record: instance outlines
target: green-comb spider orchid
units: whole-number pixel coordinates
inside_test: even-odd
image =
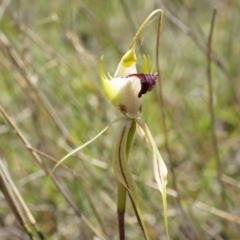
[[[129,194],[139,223],[143,231],[145,239],[149,239],[148,238],[143,222],[138,203],[138,197],[136,193],[135,186],[128,164],[128,157],[131,147],[137,125],[140,129],[150,148],[153,165],[155,179],[162,195],[166,233],[169,240],[167,221],[167,204],[166,195],[167,173],[167,169],[163,160],[156,146],[153,138],[147,126],[140,118],[143,101],[143,95],[152,90],[156,83],[157,74],[150,74],[148,60],[146,56],[143,56],[143,65],[141,73],[137,73],[136,62],[137,64],[137,59],[135,51],[135,45],[142,31],[151,18],[157,13],[163,14],[162,10],[158,9],[150,14],[139,29],[130,46],[130,48],[122,58],[113,77],[107,78],[103,70],[102,63],[103,57],[100,61],[100,74],[105,94],[107,98],[123,115],[112,122],[95,137],[83,145],[74,150],[60,160],[53,170],[64,161],[64,160],[92,142],[108,129],[113,123],[120,121],[122,122],[122,126],[120,129],[114,152],[113,165],[114,171],[118,181],[119,181],[118,198],[118,215],[124,214],[126,201],[126,190]],[[119,228],[120,239],[124,239],[124,225],[119,222]]]

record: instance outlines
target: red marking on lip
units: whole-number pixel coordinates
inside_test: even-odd
[[[120,112],[122,112],[124,115],[126,112],[126,106],[121,104],[120,106],[119,104],[119,108]]]
[[[158,75],[156,74],[146,74],[141,73],[137,74],[131,74],[126,77],[128,77],[135,76],[139,78],[141,83],[141,89],[139,93],[138,94],[138,98],[139,98],[144,94],[152,90],[154,87],[156,83],[156,80]]]

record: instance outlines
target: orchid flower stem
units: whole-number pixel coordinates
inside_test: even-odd
[[[125,238],[125,228],[124,219],[126,204],[126,194],[127,190],[125,186],[121,183],[119,181],[118,186],[118,193],[117,208],[118,216],[119,234],[119,238],[120,240],[124,240]],[[128,133],[127,141],[126,146],[126,153],[127,161],[130,152],[134,137],[136,129],[136,122],[132,120],[132,124]]]
[[[146,19],[143,23],[134,37],[130,45],[130,49],[134,49],[137,41],[142,32],[145,27],[149,22],[150,20],[155,14],[160,13],[161,15],[163,14],[163,10],[162,9],[158,9],[154,11],[146,18]]]
[[[125,240],[125,227],[124,220],[126,204],[126,188],[123,184],[119,182],[118,185],[118,191],[117,208],[118,217],[119,235],[119,239],[121,240]]]
[[[134,137],[136,130],[136,121],[133,121],[131,127],[129,131],[128,136],[126,148],[127,161],[129,156],[129,155],[132,145]],[[134,201],[133,200],[132,196],[129,194],[130,199],[136,216],[138,221],[139,225],[141,228],[145,236],[145,238],[147,238],[145,234],[143,223],[142,224],[141,218],[137,209],[137,207]]]

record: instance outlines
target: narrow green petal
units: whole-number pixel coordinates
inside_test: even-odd
[[[137,119],[136,121],[142,129],[145,134],[146,140],[150,147],[153,161],[153,167],[155,179],[157,183],[159,189],[162,195],[162,196],[164,215],[165,226],[167,238],[170,239],[169,237],[168,228],[167,209],[167,198],[166,194],[167,176],[167,169],[165,164],[155,144],[154,140],[150,131],[146,124],[140,119]]]
[[[107,79],[107,78],[103,70],[102,64],[103,60],[103,55],[100,59],[99,68],[101,79]]]
[[[114,97],[117,93],[116,94],[116,89],[114,88],[113,87],[110,81],[111,80],[108,80],[105,74],[102,66],[103,58],[102,56],[100,60],[99,67],[100,75],[104,91],[105,94],[108,100],[111,102]]]
[[[115,150],[114,153],[113,165],[114,171],[117,177],[118,181],[122,183],[127,189],[134,204],[135,204],[137,213],[145,238],[146,239],[148,239],[144,226],[141,213],[139,208],[138,199],[134,182],[130,171],[128,166],[127,157],[127,144],[129,137],[129,132],[133,122],[132,120],[126,118],[124,121],[120,131],[119,137],[118,137]]]
[[[151,73],[150,72],[149,63],[149,59],[144,53],[143,58],[142,73],[147,74]]]
[[[82,145],[78,147],[69,153],[60,160],[58,162],[54,167],[50,173],[50,177],[52,175],[56,168],[60,165],[68,158],[85,147],[94,141],[99,137],[111,126],[115,123],[124,118],[122,117],[120,117],[116,119],[106,126],[103,130],[90,140],[85,143]]]

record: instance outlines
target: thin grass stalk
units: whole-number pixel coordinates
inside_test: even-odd
[[[71,173],[76,180],[77,180],[84,192],[86,196],[88,202],[96,218],[103,233],[106,234],[106,230],[104,226],[103,222],[97,210],[92,201],[91,197],[88,192],[84,182],[84,180],[81,176],[81,175],[75,173],[75,171],[69,168],[62,163],[58,166],[69,173]],[[33,151],[47,159],[56,164],[60,161],[59,160],[43,152],[33,148],[29,147],[27,148],[32,151]]]
[[[2,160],[0,160],[0,188],[2,191],[6,199],[9,206],[16,218],[19,222],[25,232],[29,237],[32,240],[37,240],[37,239],[31,228],[28,223],[27,218],[29,221],[29,215],[24,212],[26,210],[27,206],[23,207],[22,204],[23,200],[19,202],[19,198],[16,195],[16,190],[17,190],[7,170],[2,162]],[[43,236],[41,233],[41,235],[37,234],[37,236]],[[43,238],[39,239],[44,240],[44,236]]]
[[[198,36],[194,33],[192,29],[187,26],[179,19],[165,7],[161,0],[160,1],[166,17],[171,22],[176,26],[186,35],[192,40],[201,51],[202,52],[205,54],[207,53],[207,47],[205,43],[201,42],[201,41]],[[222,71],[229,79],[230,75],[225,62],[221,61],[223,60],[217,55],[218,54],[212,53],[212,60],[221,71]]]
[[[58,116],[51,104],[43,93],[37,90],[35,86],[33,85],[32,84],[28,76],[30,76],[25,68],[25,67],[23,62],[17,53],[11,46],[11,45],[6,36],[2,33],[0,36],[0,43],[5,49],[9,55],[10,58],[16,68],[32,90],[33,90],[37,98],[38,98],[49,115],[58,129],[66,140],[69,145],[74,146],[74,144],[71,139],[65,126]],[[44,165],[43,161],[41,164]],[[81,215],[82,214],[78,215],[81,216]],[[38,153],[33,153],[36,154]]]
[[[80,13],[87,18],[87,19],[92,25],[94,29],[93,30],[98,41],[101,42],[102,35],[103,37],[104,35],[106,40],[107,39],[114,48],[119,54],[122,54],[122,51],[119,44],[116,43],[116,42],[109,32],[103,25],[99,20],[94,14],[91,10],[91,9],[87,7],[82,3],[82,4],[79,10]]]
[[[164,144],[168,157],[170,165],[170,171],[172,176],[173,188],[177,193],[176,198],[176,202],[178,206],[184,217],[188,220],[188,224],[191,226],[194,231],[196,236],[193,237],[196,239],[201,239],[197,237],[197,232],[194,227],[194,226],[191,222],[182,206],[181,197],[177,184],[177,178],[175,173],[173,161],[171,151],[169,145],[168,135],[168,131],[166,121],[166,115],[165,104],[163,94],[163,89],[162,84],[160,67],[159,58],[159,50],[160,36],[162,29],[163,12],[160,13],[159,19],[158,30],[156,46],[156,65],[158,76],[158,94],[161,112],[161,118],[163,131],[164,139]]]
[[[37,98],[42,104],[42,105],[56,126],[64,137],[68,142],[71,142],[68,131],[66,127],[63,123],[53,107],[46,97],[44,93],[39,91],[33,84],[31,81],[29,77],[30,75],[26,69],[24,63],[21,58],[18,54],[12,47],[8,39],[5,34],[1,33],[0,34],[0,46],[2,46],[4,50],[5,49],[9,56],[12,62],[24,79],[28,87],[33,90],[34,93]]]
[[[44,163],[40,157],[36,152],[29,150],[31,149],[31,145],[30,144],[24,136],[11,119],[1,106],[0,107],[0,111],[7,121],[8,123],[12,128],[25,146],[29,147],[28,149],[33,157],[39,165],[44,171],[46,175],[46,176],[50,176],[51,179],[57,188],[61,193],[69,205],[74,211],[76,215],[80,218],[93,233],[101,239],[105,239],[105,238],[89,221],[79,210],[73,201],[69,194],[63,187],[55,175],[53,174],[50,175],[50,170],[46,167]]]
[[[135,35],[136,29],[133,19],[131,12],[131,9],[129,12],[129,7],[128,7],[126,2],[124,1],[126,0],[119,0],[121,5],[123,9],[123,11],[127,20],[129,26],[133,35]]]
[[[68,61],[58,53],[50,46],[39,37],[38,35],[22,22],[19,22],[18,20],[10,10],[8,8],[6,12],[14,23],[13,27],[16,27],[38,46],[42,51],[43,49],[43,53],[45,53],[48,58],[55,59],[57,62],[63,66],[68,68],[72,73],[77,74],[77,72],[76,71]]]
[[[216,134],[215,125],[215,117],[214,106],[213,93],[212,72],[211,64],[212,48],[212,41],[214,26],[217,10],[218,9],[214,8],[212,17],[211,22],[210,30],[208,38],[207,61],[207,73],[208,93],[209,97],[208,102],[209,112],[210,114],[211,128],[212,148],[213,146],[214,155],[217,167],[217,179],[219,184],[221,188],[221,198],[222,204],[221,202],[222,209],[226,209],[227,205],[226,200],[226,195],[223,181],[221,180],[222,176],[222,167],[219,152],[218,142]]]
[[[160,66],[159,59],[159,55],[160,47],[159,49],[161,30],[162,32],[163,13],[161,13],[159,17],[158,31],[157,35],[156,50],[156,65],[158,76],[158,86],[157,84],[158,90],[158,94],[160,106],[161,118],[162,125],[164,138],[164,144],[168,157],[170,165],[170,170],[172,175],[173,185],[174,190],[178,193],[177,195],[178,205],[181,206],[181,203],[179,191],[177,186],[177,182],[173,164],[173,162],[169,145],[168,135],[168,131],[166,121],[165,104],[163,94]]]
[[[18,190],[9,174],[5,171],[7,175],[9,185],[12,189],[13,195],[14,193],[14,199],[15,197],[16,201],[19,205],[25,217],[32,226],[35,231],[41,240],[45,238],[43,234],[39,229],[37,225],[36,221],[31,212],[27,206],[19,191]],[[1,160],[0,162],[1,164]],[[3,170],[3,167],[2,168]]]
[[[3,0],[0,7],[0,23],[1,21],[3,16],[7,8],[11,1],[12,0]]]

